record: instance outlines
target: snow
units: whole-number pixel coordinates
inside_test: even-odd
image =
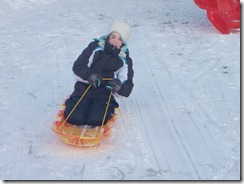
[[[116,0],[97,1],[77,0],[68,1],[62,0],[0,0],[0,114],[1,120],[0,133],[0,179],[5,180],[240,180],[240,32],[234,32],[229,35],[222,35],[211,25],[206,16],[206,12],[196,6],[192,0],[183,1],[179,0],[126,0],[122,1]],[[97,148],[83,149],[65,145],[51,130],[51,126],[64,98],[72,92],[75,81],[72,71],[73,63],[81,52],[93,38],[104,35],[109,25],[116,19],[126,19],[132,26],[133,34],[129,42],[130,53],[134,63],[135,75],[134,79],[135,87],[130,97],[121,101],[117,121],[111,137]]]

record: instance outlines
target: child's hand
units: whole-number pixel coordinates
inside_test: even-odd
[[[107,42],[105,45],[105,49],[104,49],[106,53],[107,53],[113,56],[118,57],[119,53],[120,53],[120,49],[117,48]]]
[[[98,74],[92,73],[94,74],[92,74],[88,77],[88,81],[92,86],[94,89],[99,88],[102,84],[102,77]]]
[[[121,81],[118,79],[112,79],[114,80],[109,81],[106,86],[106,89],[110,91],[118,93],[117,92],[119,91],[121,87]]]

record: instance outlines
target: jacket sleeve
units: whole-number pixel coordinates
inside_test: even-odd
[[[97,46],[97,43],[94,41],[89,44],[88,47],[83,50],[83,51],[74,63],[72,68],[74,73],[76,77],[76,78],[80,78],[84,80],[87,80],[89,76],[90,76],[92,72],[89,67],[89,59],[92,54],[94,50]]]
[[[118,92],[119,95],[124,97],[128,97],[131,93],[134,86],[133,82],[133,78],[134,74],[133,67],[132,59],[128,56],[127,55],[126,61],[122,68],[119,69],[117,74],[118,78],[122,83],[121,89]]]

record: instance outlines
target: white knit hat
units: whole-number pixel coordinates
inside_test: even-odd
[[[115,32],[119,33],[124,43],[127,44],[127,42],[131,34],[132,30],[131,31],[131,27],[126,21],[120,20],[119,21],[115,21],[110,27],[109,30],[109,34],[113,32]]]

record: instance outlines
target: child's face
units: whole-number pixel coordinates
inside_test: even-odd
[[[120,36],[117,32],[112,32],[110,35],[109,40],[108,40],[110,44],[119,49],[120,49],[123,43],[122,38]]]

